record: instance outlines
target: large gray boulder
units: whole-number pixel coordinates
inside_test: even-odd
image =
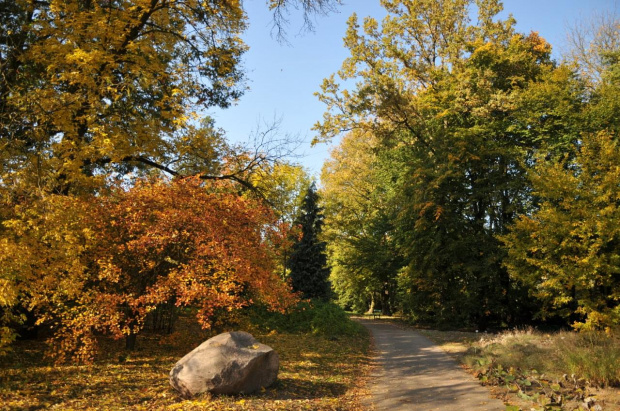
[[[218,335],[204,342],[177,362],[170,373],[170,384],[185,397],[208,391],[215,394],[231,394],[250,393],[273,384],[277,378],[279,366],[279,356],[273,349],[266,345],[260,343],[250,334],[246,332],[230,332]]]

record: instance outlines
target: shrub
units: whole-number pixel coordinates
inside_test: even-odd
[[[315,305],[313,312],[314,314],[311,323],[311,329],[314,334],[323,335],[329,337],[335,337],[341,335],[353,336],[360,333],[362,327],[360,324],[353,322],[342,308],[332,303],[319,303]]]
[[[497,335],[490,339],[483,339],[473,347],[465,361],[470,366],[476,369],[479,365],[486,369],[489,364],[499,365],[504,369],[516,368],[525,371],[536,370],[558,380],[562,379],[566,375],[584,379],[597,386],[620,386],[620,351],[619,336],[600,332],[560,332],[549,334],[543,333],[530,329],[515,331],[508,331]]]
[[[315,300],[301,302],[284,314],[269,311],[263,307],[255,307],[251,309],[249,319],[253,327],[255,327],[264,332],[269,332],[274,330],[278,332],[303,333],[311,333],[328,337],[336,337],[342,335],[352,336],[358,334],[364,328],[351,320],[343,309],[334,304]]]

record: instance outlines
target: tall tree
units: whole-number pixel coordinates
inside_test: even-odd
[[[0,247],[5,251],[14,246],[25,253],[36,252],[36,244],[12,242],[23,229],[23,217],[27,215],[41,226],[29,228],[42,231],[49,221],[42,217],[64,201],[69,205],[91,200],[92,192],[103,196],[112,179],[120,176],[129,187],[137,176],[164,174],[176,177],[198,175],[207,180],[232,180],[254,190],[248,174],[274,159],[260,149],[251,152],[231,148],[209,118],[197,123],[196,112],[215,106],[226,107],[239,98],[245,90],[245,74],[240,61],[246,48],[240,37],[247,24],[241,0],[0,0]],[[15,335],[14,330],[4,325],[22,319],[12,310],[31,294],[27,280],[32,270],[53,271],[56,259],[77,262],[80,249],[64,249],[37,268],[17,263],[0,269],[0,351]],[[307,21],[311,14],[329,11],[339,0],[268,0],[264,4],[273,11],[276,27],[286,24],[285,17],[291,7],[302,9]],[[72,223],[85,222],[78,230],[92,230],[77,211],[73,214],[67,211],[74,221],[60,231],[67,232],[78,228]],[[73,240],[81,236],[74,233],[65,235]],[[55,195],[76,196],[61,200]],[[71,286],[71,281],[55,283]]]
[[[292,252],[288,264],[293,291],[300,292],[304,298],[327,300],[330,296],[329,271],[326,253],[326,243],[320,239],[323,226],[323,219],[322,208],[318,205],[319,197],[314,182],[308,189],[302,203],[299,215],[296,222],[300,229],[299,237],[292,247]]]
[[[602,329],[620,324],[620,200],[618,185],[620,178],[620,148],[616,137],[603,132],[597,134],[585,135],[576,156],[542,161],[532,170],[531,178],[540,203],[538,209],[530,215],[523,215],[516,222],[510,233],[502,238],[508,249],[507,267],[513,276],[527,285],[534,297],[541,301],[542,305],[538,315],[543,318],[560,317],[579,329]]]
[[[196,319],[206,329],[221,311],[233,311],[258,300],[276,310],[284,308],[294,300],[289,287],[276,272],[271,235],[281,235],[272,229],[276,216],[257,199],[240,197],[229,183],[213,183],[208,186],[194,178],[167,182],[139,182],[129,190],[119,187],[108,195],[77,198],[72,196],[52,195],[35,205],[21,210],[19,218],[10,221],[15,231],[0,242],[0,279],[18,276],[9,286],[8,298],[17,298],[37,314],[38,322],[46,324],[53,333],[53,348],[61,359],[90,360],[96,351],[97,334],[108,334],[116,338],[128,338],[129,348],[144,325],[147,314],[163,304],[197,307]]]
[[[588,60],[583,68],[588,73],[587,80],[589,101],[583,113],[583,132],[566,153],[544,153],[546,162],[541,158],[529,174],[537,201],[536,207],[516,221],[510,232],[502,238],[508,249],[506,264],[512,276],[528,285],[531,294],[542,303],[538,315],[542,317],[559,317],[579,329],[598,329],[617,326],[620,322],[620,286],[618,264],[620,260],[620,215],[618,190],[620,155],[618,140],[620,125],[617,114],[620,91],[620,52],[618,42],[609,35],[617,26],[617,18],[615,25],[602,27],[590,46],[580,42],[580,58]],[[586,53],[599,53],[598,57]]]
[[[402,164],[388,157],[392,152],[381,149],[376,138],[368,133],[354,131],[344,136],[340,143],[331,153],[331,157],[324,165],[321,178],[323,186],[321,192],[324,199],[326,219],[325,237],[328,243],[329,262],[332,269],[331,282],[341,304],[361,312],[380,306],[386,315],[396,310],[397,275],[402,266],[403,260],[395,240],[394,220],[398,206],[395,201],[394,194]]]
[[[346,130],[357,130],[374,135],[382,146],[398,153],[404,168],[396,201],[400,209],[393,224],[397,229],[395,236],[408,265],[399,278],[406,311],[413,316],[438,321],[453,321],[484,326],[490,322],[515,321],[522,308],[523,295],[501,264],[505,252],[496,238],[530,202],[530,188],[524,172],[534,154],[541,146],[565,147],[578,138],[576,115],[580,108],[578,88],[572,82],[572,73],[564,67],[556,67],[550,57],[551,47],[535,33],[524,35],[515,32],[513,19],[497,19],[502,6],[498,0],[383,0],[382,4],[388,13],[381,24],[369,17],[360,25],[356,16],[351,16],[345,42],[351,53],[337,75],[343,80],[358,79],[354,90],[341,90],[335,76],[325,79],[319,97],[329,106],[322,123],[317,124],[318,140],[327,140]],[[469,18],[472,8],[478,12],[477,21]]]

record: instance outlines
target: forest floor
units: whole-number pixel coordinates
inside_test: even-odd
[[[528,410],[542,411],[561,410],[620,410],[620,339],[618,335],[590,334],[567,332],[545,333],[530,329],[506,331],[498,334],[459,331],[442,331],[409,326],[397,318],[383,318],[382,321],[389,321],[402,328],[414,329],[431,340],[452,357],[468,372],[490,389],[494,396],[505,402],[507,411]]]
[[[368,400],[378,371],[368,334],[328,338],[310,333],[263,331],[246,327],[258,340],[274,348],[280,355],[280,374],[275,385],[257,394],[240,396],[211,396],[206,394],[190,399],[181,398],[168,384],[168,373],[176,361],[213,334],[201,329],[190,321],[181,321],[176,332],[168,336],[145,333],[139,337],[136,351],[126,355],[122,341],[101,340],[101,353],[92,365],[55,365],[44,354],[46,346],[43,341],[18,341],[11,354],[0,358],[0,410],[35,410],[44,409],[73,410],[280,410],[373,410]],[[439,346],[508,406],[505,410],[620,410],[620,346],[618,337],[596,337],[574,333],[559,333],[551,335],[528,331],[495,334],[415,329]],[[562,352],[590,365],[592,369],[568,368],[557,358]],[[382,318],[378,322],[393,322],[399,328],[413,328],[395,319]],[[403,364],[406,357],[393,357],[395,368]],[[428,403],[426,409],[433,409],[432,403]]]
[[[194,325],[187,323],[180,326],[177,332],[167,337],[145,334],[138,337],[137,351],[125,356],[121,341],[103,340],[102,353],[92,365],[68,365],[56,366],[44,357],[45,344],[40,341],[19,341],[10,355],[0,359],[0,410],[36,410],[40,409],[75,410],[232,410],[360,410],[367,408],[360,402],[370,367],[368,334],[351,337],[326,338],[308,333],[260,333],[254,330],[248,330],[261,342],[273,347],[280,355],[280,370],[277,383],[258,394],[239,396],[212,396],[205,394],[189,399],[181,398],[168,383],[168,374],[177,360],[211,335]]]

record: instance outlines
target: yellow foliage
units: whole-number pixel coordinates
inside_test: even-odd
[[[242,93],[239,84],[243,77],[237,66],[239,57],[246,48],[239,36],[245,25],[245,16],[239,2],[180,2],[124,0],[115,3],[70,1],[30,2],[18,0],[11,11],[15,20],[23,23],[14,40],[7,42],[16,49],[7,51],[10,60],[3,67],[2,90],[10,89],[12,93],[3,96],[2,125],[13,135],[0,155],[4,170],[14,182],[62,193],[96,189],[105,181],[100,175],[113,171],[121,164],[130,168],[147,159],[146,165],[168,162],[168,155],[176,155],[172,141],[187,129],[187,116],[196,102],[203,106],[226,105]],[[198,33],[184,37],[189,27],[202,27]],[[21,38],[33,39],[22,44]]]
[[[512,275],[528,284],[544,306],[543,316],[557,314],[568,317],[578,314],[580,319],[573,323],[573,327],[581,330],[602,329],[620,324],[620,291],[614,278],[618,273],[620,254],[617,244],[620,234],[620,195],[618,191],[620,152],[617,141],[606,133],[583,135],[582,145],[574,158],[553,162],[541,161],[532,174],[535,193],[542,200],[539,209],[531,216],[522,216],[516,223],[512,232],[501,239],[508,245],[509,258],[506,264]],[[569,309],[572,304],[578,307],[576,311]]]
[[[197,319],[205,327],[209,327],[219,310],[233,311],[258,300],[275,310],[283,310],[297,299],[275,271],[272,237],[286,235],[275,230],[275,216],[257,201],[237,195],[225,184],[212,184],[209,192],[199,180],[189,179],[174,182],[140,183],[129,191],[118,187],[111,193],[80,198],[62,195],[49,195],[30,205],[16,205],[14,218],[5,223],[7,237],[0,243],[0,284],[2,313],[7,313],[18,303],[36,313],[38,323],[51,326],[54,353],[58,360],[92,361],[98,343],[96,335],[103,333],[118,338],[137,333],[143,328],[146,315],[159,305],[173,301],[178,306],[194,306],[198,308]],[[11,334],[2,334],[2,343],[10,342]],[[11,318],[0,318],[0,325],[7,323]]]

